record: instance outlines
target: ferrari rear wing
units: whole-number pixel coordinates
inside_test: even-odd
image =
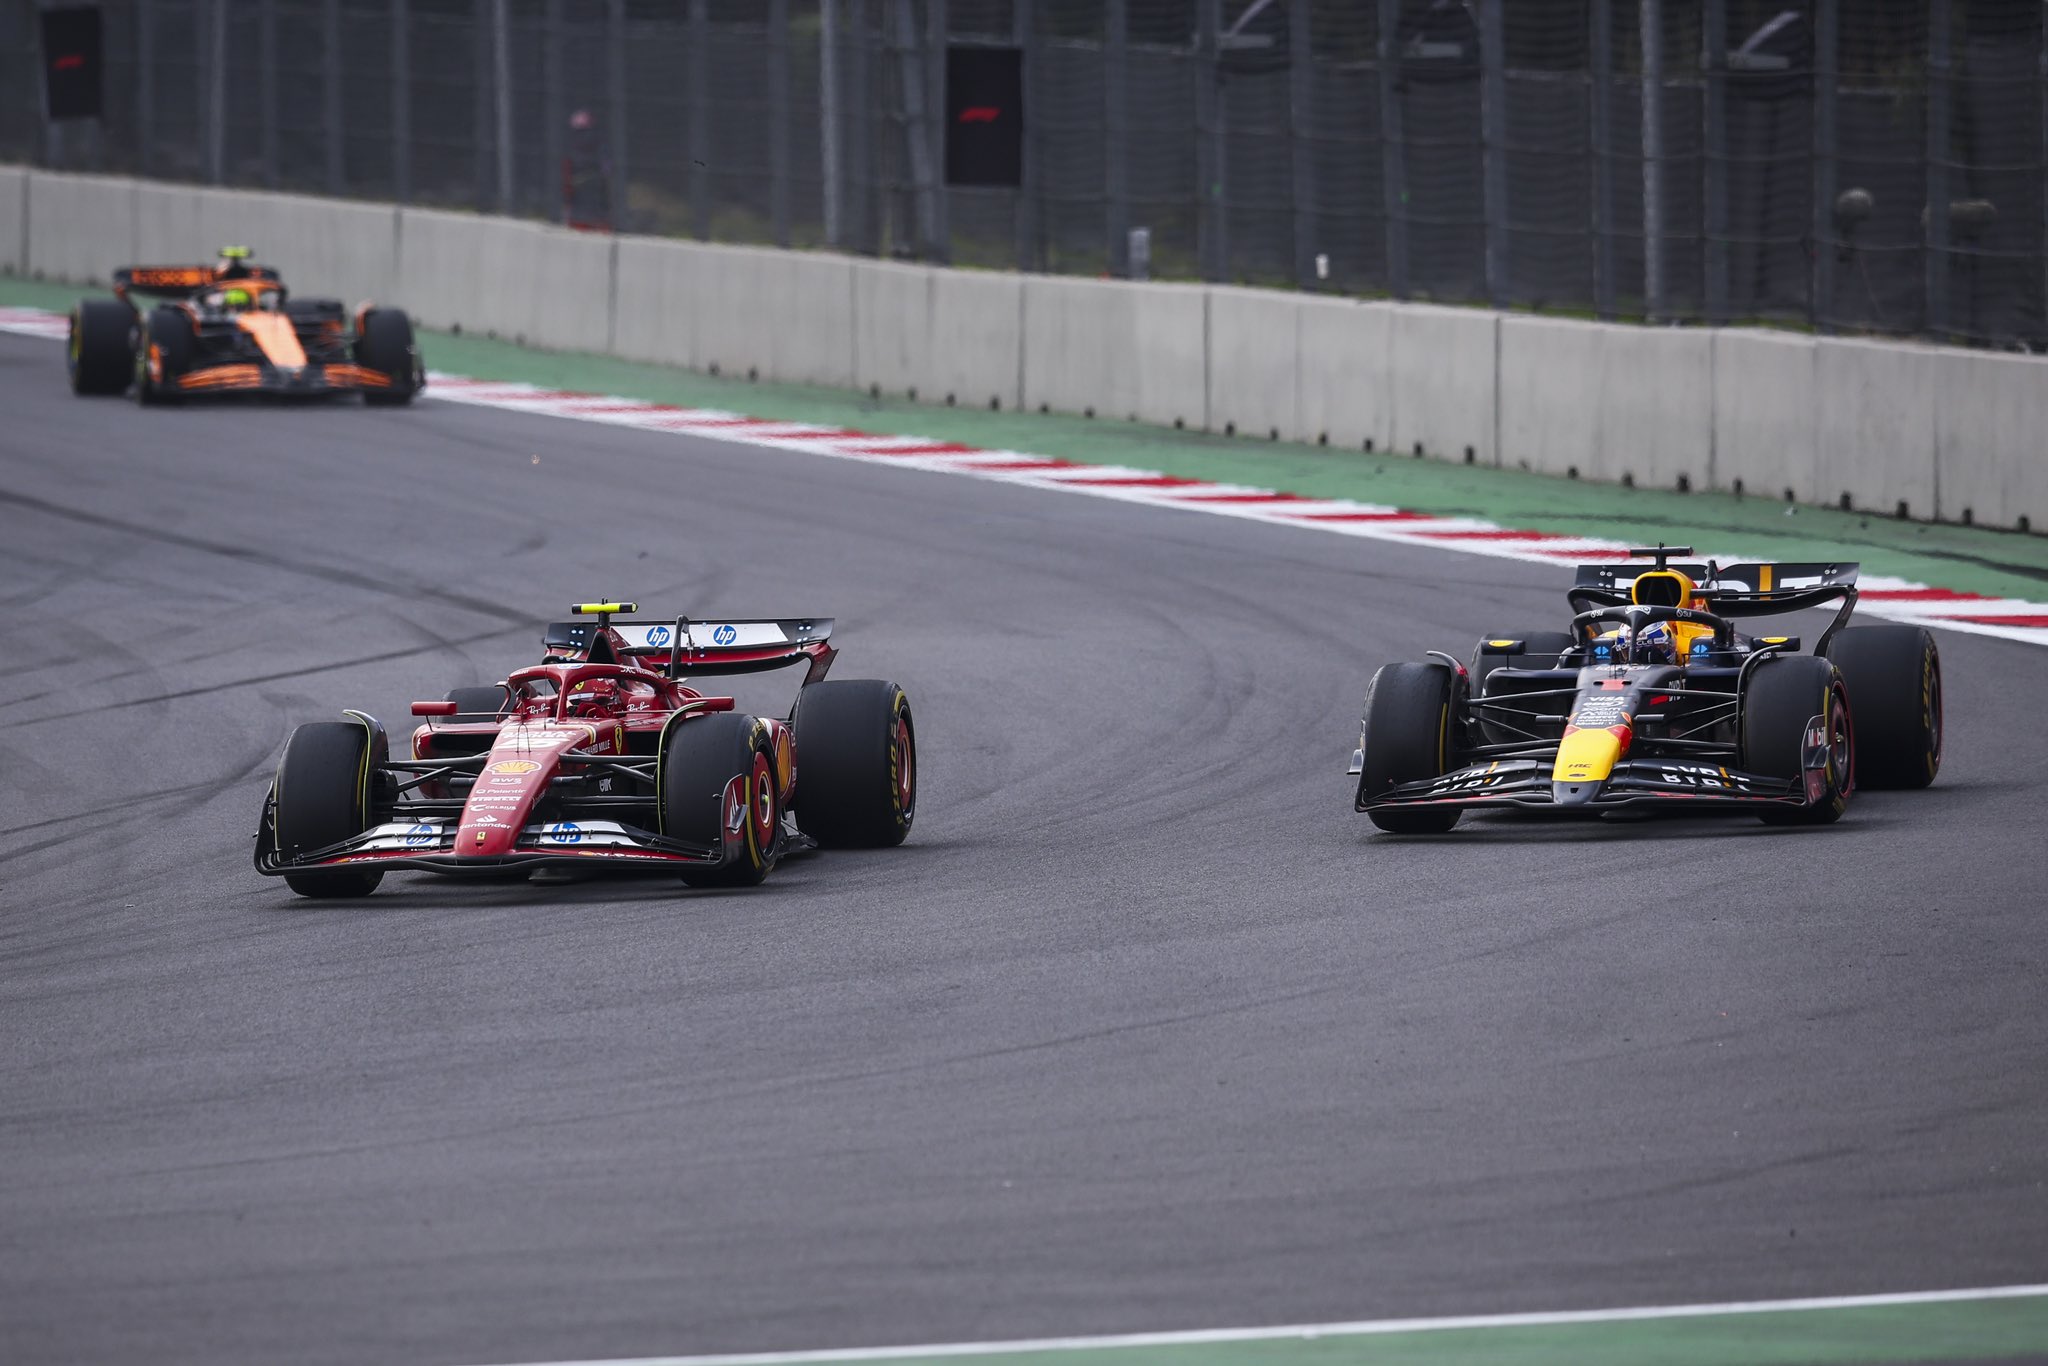
[[[806,662],[810,667],[807,683],[822,678],[836,652],[828,642],[835,622],[832,618],[690,620],[682,617],[669,621],[554,622],[547,626],[543,643],[550,652],[565,651],[588,657],[598,630],[608,630],[614,652],[677,677],[763,672]]]

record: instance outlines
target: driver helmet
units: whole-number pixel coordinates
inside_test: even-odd
[[[566,714],[575,717],[593,716],[608,717],[618,713],[622,699],[619,685],[611,679],[583,680],[572,687],[566,700]]]
[[[1677,662],[1680,644],[1672,624],[1659,622],[1643,626],[1635,632],[1630,657],[1632,662],[1640,664],[1671,664]]]
[[[252,307],[254,300],[253,292],[240,286],[230,286],[219,291],[215,297],[216,306],[227,311],[242,311]]]

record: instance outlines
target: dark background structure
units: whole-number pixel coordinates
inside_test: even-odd
[[[1131,231],[1144,229],[1150,274],[1668,322],[1762,322],[2033,349],[2048,345],[2047,49],[2037,0],[971,0],[106,0],[107,119],[48,124],[42,116],[33,6],[0,17],[0,157],[65,167],[559,218],[571,113],[588,110],[616,225],[635,231],[1089,275],[1131,273]],[[1020,47],[1025,75],[1022,187],[944,186],[947,46]]]

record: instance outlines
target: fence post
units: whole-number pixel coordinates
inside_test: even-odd
[[[1377,47],[1385,236],[1389,293],[1398,300],[1409,296],[1405,156],[1402,110],[1399,87],[1401,60],[1399,25],[1402,0],[1377,0]]]
[[[688,77],[688,123],[687,146],[690,163],[688,182],[693,235],[700,240],[708,240],[711,235],[712,197],[709,163],[711,158],[710,144],[709,35],[708,0],[691,0],[688,15],[688,48],[686,58]]]
[[[326,124],[325,170],[324,178],[327,193],[338,197],[345,192],[345,159],[341,56],[341,32],[340,0],[324,0],[322,12],[323,79],[322,91],[323,113]]]
[[[492,0],[492,89],[494,112],[494,143],[496,170],[496,197],[498,213],[509,216],[514,212],[511,69],[508,0]]]
[[[392,108],[392,143],[394,194],[398,204],[409,204],[411,200],[411,80],[409,0],[392,0],[393,64]]]
[[[1663,318],[1664,308],[1662,168],[1662,96],[1663,90],[1661,0],[1640,0],[1642,149],[1644,233],[1644,292],[1646,317],[1652,321]]]
[[[489,213],[492,206],[490,150],[492,121],[491,100],[491,75],[492,63],[490,10],[495,0],[472,0],[470,8],[471,36],[471,68],[473,85],[471,134],[472,142],[472,204],[479,213]]]
[[[1129,249],[1130,211],[1128,177],[1128,0],[1108,0],[1104,52],[1105,218],[1107,257],[1112,277],[1127,278],[1130,272]]]
[[[1227,278],[1228,248],[1224,208],[1225,140],[1221,59],[1221,0],[1198,0],[1197,38],[1195,60],[1198,193],[1197,202],[1198,255],[1203,280],[1217,283]]]
[[[1939,336],[1950,324],[1950,184],[1948,161],[1952,154],[1950,81],[1952,69],[1951,22],[1949,0],[1929,0],[1929,48],[1927,56],[1926,163],[1923,261],[1927,330]]]
[[[930,163],[933,169],[931,260],[940,264],[950,263],[950,206],[945,164],[946,112],[946,60],[949,26],[948,0],[926,0],[925,94],[929,116],[927,127]]]
[[[790,205],[791,121],[789,115],[791,92],[790,49],[787,32],[789,19],[788,0],[769,0],[768,23],[769,64],[770,184],[771,238],[778,247],[788,248],[791,240]]]
[[[1705,89],[1703,140],[1703,166],[1704,286],[1706,319],[1711,325],[1724,325],[1729,317],[1729,260],[1727,38],[1727,0],[1705,0],[1703,11],[1703,44],[1701,56]]]
[[[611,153],[608,179],[609,199],[609,224],[614,233],[630,231],[629,212],[627,119],[628,115],[626,49],[627,38],[625,0],[609,0],[607,12],[608,135]]]
[[[1289,5],[1290,105],[1294,255],[1296,283],[1303,289],[1317,288],[1316,256],[1318,202],[1316,168],[1312,138],[1315,125],[1313,39],[1310,4],[1298,3]]]
[[[820,9],[819,99],[822,178],[822,207],[826,244],[835,248],[844,247],[843,212],[844,177],[842,161],[843,147],[840,135],[839,49],[840,29],[839,0],[821,0]]]
[[[936,259],[938,234],[936,172],[932,150],[931,127],[935,121],[925,84],[928,66],[912,0],[893,0],[891,14],[884,20],[894,32],[903,109],[903,142],[909,180],[911,229],[918,259]]]
[[[1615,177],[1612,122],[1613,68],[1612,6],[1618,0],[1590,0],[1589,48],[1590,66],[1589,133],[1592,157],[1593,283],[1596,315],[1603,319],[1614,318],[1616,278],[1614,247],[1615,219]]]
[[[1833,212],[1836,195],[1836,112],[1839,18],[1837,0],[1814,0],[1815,36],[1813,182],[1811,321],[1821,332],[1833,331],[1835,263]],[[1930,225],[1938,215],[1930,211]]]
[[[208,53],[205,71],[207,93],[206,130],[206,177],[211,184],[219,185],[225,182],[225,121],[227,0],[210,0],[206,15]]]
[[[565,158],[564,126],[568,117],[562,47],[565,41],[565,23],[562,0],[546,0],[542,17],[542,163],[539,190],[539,203],[548,221],[562,223],[567,221],[567,196],[562,171]]]
[[[1034,0],[1013,0],[1013,39],[1021,51],[1023,104],[1021,185],[1017,195],[1016,232],[1016,257],[1018,270],[1028,272],[1040,269],[1038,206],[1041,171],[1034,128],[1037,115],[1032,91],[1037,62],[1035,10]]]
[[[258,78],[260,107],[258,139],[262,171],[262,182],[266,188],[275,190],[280,182],[277,132],[278,94],[277,64],[278,54],[276,15],[276,0],[260,0],[258,13],[259,31],[258,39],[260,68]]]
[[[1480,0],[1478,7],[1480,37],[1483,201],[1485,221],[1485,270],[1489,300],[1496,307],[1506,306],[1510,292],[1508,203],[1504,21],[1503,11],[1506,0]]]
[[[195,0],[192,7],[193,59],[192,91],[195,97],[195,125],[197,145],[190,149],[198,156],[197,179],[206,179],[208,154],[206,143],[211,103],[211,29],[208,0]]]

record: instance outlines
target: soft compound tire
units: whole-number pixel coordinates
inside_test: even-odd
[[[151,311],[144,324],[135,360],[134,390],[137,401],[147,407],[178,402],[180,395],[175,387],[177,378],[189,370],[195,351],[195,340],[190,319],[180,310],[167,306],[159,306]],[[151,381],[150,348],[155,348],[161,363],[161,382]]]
[[[363,316],[361,333],[354,344],[357,364],[387,375],[392,385],[388,390],[364,390],[364,403],[373,406],[401,406],[410,403],[420,388],[420,370],[412,326],[406,313],[398,309],[382,308],[370,310]]]
[[[1453,732],[1456,681],[1449,667],[1439,663],[1397,663],[1383,666],[1370,681],[1365,699],[1363,729],[1364,766],[1358,791],[1359,800],[1368,799],[1403,783],[1437,777],[1446,771]],[[1380,808],[1366,813],[1380,830],[1401,834],[1446,833],[1460,821],[1461,807]]]
[[[137,342],[137,320],[133,308],[118,300],[92,299],[82,300],[71,313],[67,365],[72,392],[82,396],[120,395],[133,380]]]
[[[361,725],[347,722],[316,722],[298,726],[288,740],[274,783],[273,835],[278,855],[288,857],[333,845],[368,828],[368,734]],[[286,873],[286,884],[299,895],[318,899],[362,897],[373,892],[382,880],[383,870]]]
[[[891,847],[903,843],[914,823],[917,775],[914,724],[906,695],[895,683],[878,680],[844,680],[815,683],[801,690],[792,718],[797,775],[794,809],[798,827],[823,847]]]
[[[1759,663],[1751,672],[1741,700],[1741,765],[1745,771],[1764,776],[1804,780],[1803,755],[1807,722],[1816,715],[1826,717],[1831,749],[1826,789],[1818,802],[1802,808],[1770,808],[1758,813],[1767,825],[1817,825],[1833,823],[1843,815],[1856,781],[1857,753],[1848,692],[1838,671],[1828,659],[1804,655],[1786,655]]]
[[[508,698],[507,689],[502,685],[457,687],[448,692],[444,700],[455,703],[458,708],[457,716],[447,719],[460,723],[499,719],[506,709]]]
[[[661,833],[696,844],[715,845],[722,840],[729,813],[725,803],[725,788],[736,775],[747,779],[742,795],[746,805],[741,853],[729,863],[713,868],[688,868],[680,876],[691,887],[751,886],[762,882],[771,866],[782,813],[773,749],[767,726],[752,716],[738,713],[716,713],[682,719],[666,731],[658,761],[659,825]]]
[[[1943,710],[1941,666],[1935,639],[1924,628],[1906,625],[1848,627],[1832,638],[1826,655],[1842,673],[1856,724],[1858,782],[1867,788],[1926,788],[1938,774],[1942,756]]]

